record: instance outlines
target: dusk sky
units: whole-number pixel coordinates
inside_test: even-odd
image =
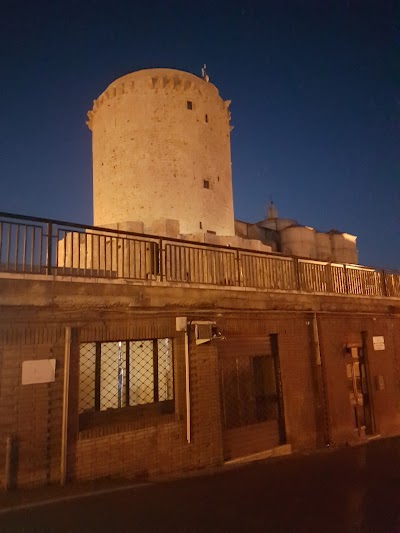
[[[262,219],[271,196],[281,215],[326,232],[333,228],[357,235],[360,264],[400,269],[399,66],[399,15],[395,0],[355,0],[173,1],[167,0],[135,1],[101,0],[29,1],[3,0],[0,18],[1,70],[0,131],[0,210],[90,224],[92,220],[91,134],[84,121],[93,102],[115,78],[139,69],[159,67],[175,68],[200,75],[203,63],[223,98],[232,100],[232,159],[235,217],[252,222]]]

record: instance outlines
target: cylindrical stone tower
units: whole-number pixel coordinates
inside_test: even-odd
[[[94,225],[104,226],[133,221],[143,222],[145,231],[149,231],[155,221],[162,219],[179,220],[181,234],[193,234],[214,232],[218,235],[234,235],[234,223],[230,147],[229,101],[223,101],[214,85],[192,74],[172,69],[149,69],[132,73],[115,80],[98,99],[94,101],[93,110],[88,113],[88,125],[93,134],[93,173]]]

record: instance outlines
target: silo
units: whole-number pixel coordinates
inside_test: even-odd
[[[321,232],[316,232],[315,236],[316,240],[316,259],[323,261],[332,261],[332,256],[331,243],[330,234]]]
[[[316,259],[315,229],[304,226],[290,226],[281,231],[282,252],[285,254]]]
[[[94,101],[93,108],[88,114],[88,126],[92,130],[93,144],[93,188],[94,224],[98,226],[113,226],[118,223],[141,221],[146,232],[160,224],[160,220],[178,220],[180,234],[190,234],[214,232],[218,235],[234,235],[234,224],[230,146],[229,101],[222,100],[216,87],[207,80],[188,73],[171,69],[148,69],[126,75],[116,80]]]
[[[343,233],[332,231],[330,233],[334,258],[335,261],[342,263],[357,264],[358,262],[358,254],[357,250],[356,241],[357,237],[353,235],[347,233]]]

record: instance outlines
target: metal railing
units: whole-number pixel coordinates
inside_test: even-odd
[[[66,276],[118,278],[147,281],[234,287],[245,287],[268,290],[297,291],[313,293],[344,294],[358,296],[400,297],[400,273],[356,265],[332,263],[287,256],[275,253],[255,252],[238,248],[160,237],[47,219],[0,212],[0,272],[40,274]]]

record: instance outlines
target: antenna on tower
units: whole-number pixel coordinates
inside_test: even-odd
[[[204,64],[201,70],[202,74],[202,78],[207,82],[209,82],[209,76],[207,74],[206,69],[206,67],[207,69],[206,64]]]
[[[272,199],[272,194],[270,198],[270,203],[267,208],[267,218],[270,219],[274,219],[278,218],[278,212],[276,207]]]

